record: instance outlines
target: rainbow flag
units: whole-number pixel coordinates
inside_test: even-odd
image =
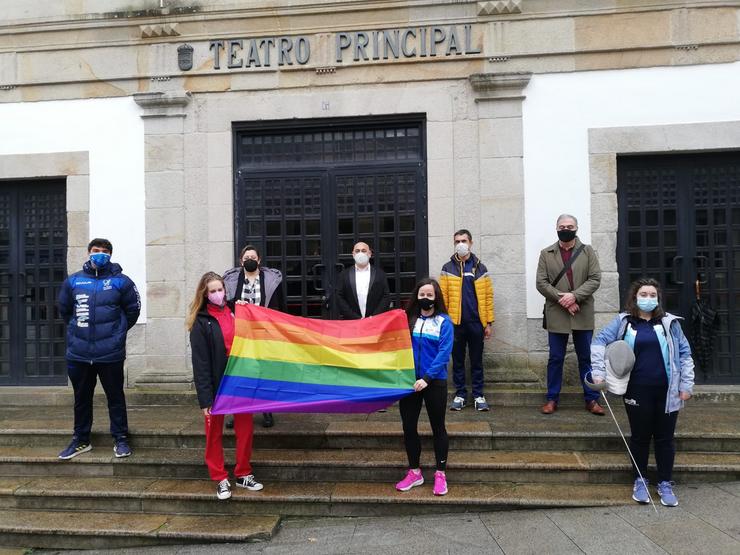
[[[214,414],[269,412],[369,413],[386,407],[412,392],[415,375],[409,330],[405,313],[399,309],[362,320],[342,321],[317,320],[293,316],[255,305],[237,305],[235,338],[225,372],[212,410]]]

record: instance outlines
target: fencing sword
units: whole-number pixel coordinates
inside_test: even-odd
[[[583,379],[586,386],[593,390],[599,391],[608,409],[620,435],[633,464],[640,478],[645,486],[650,501],[657,516],[659,514],[646,482],[637,464],[626,439],[611,407],[605,392],[607,389],[607,385],[606,381],[598,383],[589,382],[587,377]]]

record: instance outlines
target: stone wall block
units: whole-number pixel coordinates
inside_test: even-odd
[[[427,191],[429,199],[436,198],[448,198],[454,196],[454,160],[448,159],[427,160]]]
[[[207,133],[207,145],[208,167],[231,167],[232,163],[232,132]]]
[[[430,230],[434,230],[435,234],[439,234],[444,237],[449,237],[451,243],[455,230],[454,223],[455,225],[454,209],[455,203],[454,199],[448,197],[442,198],[430,197],[428,200],[428,226]]]
[[[185,282],[181,281],[170,281],[166,282],[148,282],[147,293],[148,318],[165,318],[174,316],[181,317],[185,317],[186,305],[189,300],[185,292]]]
[[[73,273],[81,270],[83,264],[89,257],[87,253],[87,241],[85,245],[73,246],[68,246],[66,255],[67,265],[67,273],[71,275]]]
[[[78,212],[85,212],[89,211],[90,204],[89,199],[89,175],[69,175],[66,181],[66,199],[67,211]]]
[[[235,259],[233,240],[228,239],[221,242],[212,242],[208,244],[207,260],[208,260],[209,267],[218,273],[222,272],[226,269],[234,267]]]
[[[232,205],[234,193],[233,176],[231,166],[210,167],[210,165],[207,170],[207,185],[209,202],[213,204],[227,204]]]
[[[145,172],[153,172],[173,170],[182,170],[184,166],[184,152],[183,137],[180,135],[169,134],[165,135],[145,135]]]
[[[147,282],[170,281],[182,281],[185,279],[184,262],[185,249],[183,244],[176,244],[172,245],[146,245],[147,274]]]
[[[184,172],[180,171],[164,171],[162,172],[148,172],[146,175],[146,209],[184,207]]]
[[[214,271],[222,275],[225,270],[232,266],[216,267],[210,268],[208,258],[209,243],[204,241],[205,236],[202,236],[199,242],[187,242],[185,248],[185,267],[184,298],[183,302],[186,307],[195,293],[196,286],[201,276],[208,271]]]
[[[204,206],[208,204],[209,193],[208,170],[204,167],[193,167],[184,172],[184,205],[189,208],[196,206]]]
[[[127,354],[127,356],[124,367],[125,388],[132,388],[136,386],[136,382],[145,371],[146,369],[146,356],[141,354],[133,355]]]
[[[523,315],[526,311],[526,298],[523,293],[525,276],[523,274],[501,274],[492,276],[494,292],[494,308],[496,319],[498,319],[498,315],[503,315],[516,314]],[[488,260],[484,260],[490,272],[491,266],[488,262]],[[526,333],[523,339],[526,342]],[[522,315],[523,319],[527,318]]]
[[[485,199],[481,199],[480,203],[481,211],[481,219],[482,225],[488,235],[495,236],[509,235],[512,229],[522,229],[524,218],[524,204],[523,197],[516,196],[514,197],[501,197]]]
[[[617,249],[617,237],[616,233],[603,233],[599,232],[591,234],[591,244],[596,252],[602,272],[617,272],[617,267],[616,255]]]
[[[126,350],[127,356],[132,355],[142,355],[146,353],[145,330],[147,324],[139,323],[128,331],[126,343]]]
[[[86,247],[90,240],[89,215],[89,211],[74,211],[76,212],[67,211],[67,242],[68,246],[82,246]]]
[[[89,175],[89,156],[87,151],[81,152],[62,152],[38,154],[4,155],[0,155],[0,178],[9,178],[50,177],[81,175]]]
[[[474,237],[480,237],[481,233],[482,210],[481,205],[469,195],[461,198],[459,196],[455,201],[454,209],[455,221],[454,226],[456,230],[463,228],[469,230]],[[452,242],[452,237],[450,237],[450,245]]]
[[[592,193],[615,193],[617,186],[617,165],[616,154],[612,153],[606,154],[593,154],[589,156],[590,189]]]
[[[231,204],[214,204],[208,206],[208,219],[209,223],[208,230],[208,240],[211,242],[233,241],[233,208]]]
[[[442,267],[449,260],[453,253],[453,230],[449,235],[439,236],[429,236],[429,274],[431,277],[438,278]]]
[[[191,133],[184,136],[184,165],[186,169],[200,167],[204,167],[208,164],[207,151],[207,133]]]
[[[548,343],[548,334],[546,330],[542,328],[542,318],[527,318],[527,340],[530,352],[548,352],[549,348]],[[544,298],[540,297],[542,300],[541,304],[544,308]]]
[[[481,259],[495,279],[502,275],[516,275],[520,281],[519,286],[524,287],[520,280],[524,280],[525,264],[525,247],[523,234],[516,235],[505,235],[495,236],[483,235],[474,242],[474,251],[480,253]]]
[[[186,339],[187,333],[185,327],[185,322],[184,317],[180,318],[149,318],[146,325],[146,336],[147,354],[151,356],[181,356],[186,353],[187,340]]]
[[[517,20],[493,22],[489,25],[485,38],[485,52],[487,56],[492,56],[506,54],[519,54],[549,52],[553,50],[571,52],[575,49],[574,24],[574,18],[554,18],[550,19]]]
[[[181,116],[175,116],[173,117],[152,117],[144,119],[145,125],[145,133],[148,135],[162,135],[173,134],[182,135],[184,132],[184,126],[185,118]]]
[[[146,241],[147,245],[163,245],[180,244],[184,242],[185,233],[184,210],[180,207],[174,208],[151,208],[146,211]]]
[[[523,146],[522,123],[520,118],[503,118],[501,119],[489,119],[479,120],[479,153],[481,158],[512,157],[519,157],[523,156]]]
[[[600,194],[591,195],[591,211],[592,233],[616,233],[618,228],[618,214],[617,195],[613,193],[604,193]]]
[[[454,163],[454,180],[455,184],[454,193],[455,197],[460,200],[465,204],[469,204],[475,198],[479,196],[480,192],[480,176],[479,172],[480,168],[477,158],[455,158]]]
[[[478,119],[505,118],[522,118],[522,99],[508,99],[504,98],[498,99],[489,99],[481,98],[478,103]]]
[[[524,313],[505,313],[497,315],[493,327],[493,334],[490,340],[491,342],[490,351],[494,353],[526,352],[528,349],[526,323],[526,317]]]
[[[524,196],[523,175],[523,167],[522,158],[518,157],[508,157],[506,158],[484,158],[479,160],[480,168],[481,183],[480,190],[481,198],[488,198],[514,196]]]
[[[600,288],[596,292],[594,296],[595,302],[595,311],[611,313],[613,315],[617,314],[620,310],[619,274],[615,272],[602,272],[602,276]]]
[[[137,385],[142,383],[142,379],[146,381],[146,376],[155,373],[168,376],[172,381],[172,383],[182,383],[181,380],[188,380],[183,383],[188,383],[192,381],[192,372],[189,371],[190,358],[184,349],[182,353],[174,355],[159,355],[154,353],[148,354],[146,362],[146,372],[137,379]],[[184,331],[184,320],[182,325]]]
[[[427,156],[428,160],[452,159],[453,157],[454,130],[453,123],[449,122],[427,122],[426,128],[427,134]]]
[[[455,121],[453,125],[453,147],[454,157],[456,161],[462,158],[473,158],[477,159],[478,155],[478,124],[477,120],[463,120],[459,121]]]
[[[651,46],[670,44],[671,38],[671,11],[662,11],[615,14],[605,17],[584,17],[574,18],[575,22],[574,30],[576,50],[588,50],[597,49],[603,51],[609,49],[621,50],[630,47],[645,48]]]

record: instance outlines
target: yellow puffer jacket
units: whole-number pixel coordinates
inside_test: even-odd
[[[463,262],[454,254],[449,261],[443,266],[439,281],[449,316],[455,325],[459,325],[461,321],[461,314],[463,275]],[[494,302],[492,281],[485,266],[471,253],[473,263],[474,285],[478,306],[479,319],[484,327],[489,323],[494,323]]]

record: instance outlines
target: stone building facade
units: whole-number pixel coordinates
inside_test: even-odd
[[[17,203],[53,179],[64,191],[66,228],[52,252],[63,249],[68,272],[79,268],[90,236],[108,236],[115,245],[114,257],[139,284],[145,302],[142,320],[131,334],[127,367],[128,385],[180,387],[191,383],[184,313],[200,274],[230,268],[242,242],[257,242],[284,272],[293,272],[294,298],[326,291],[326,267],[347,258],[346,241],[363,236],[362,211],[356,203],[345,239],[335,240],[343,207],[323,189],[358,201],[368,183],[392,187],[394,198],[387,205],[389,228],[375,219],[371,233],[391,270],[397,271],[396,301],[417,273],[435,275],[452,252],[452,232],[463,227],[474,233],[474,250],[487,264],[494,282],[496,314],[493,340],[486,346],[489,379],[512,369],[543,373],[547,338],[540,325],[542,300],[533,287],[538,250],[554,241],[555,216],[565,211],[579,216],[581,237],[597,249],[604,274],[597,301],[599,325],[615,313],[629,276],[648,272],[671,282],[673,310],[689,310],[694,273],[724,317],[710,380],[737,381],[740,376],[740,325],[732,314],[740,299],[740,163],[732,152],[740,148],[740,105],[735,100],[740,71],[740,2],[605,0],[553,2],[547,0],[273,1],[106,0],[90,4],[70,0],[27,2],[11,0],[0,16],[0,187]],[[10,252],[5,287],[18,299],[24,287],[36,288],[24,327],[8,318],[1,384],[54,383],[54,370],[35,371],[59,352],[29,353],[24,350],[45,333],[53,335],[51,289],[25,281],[33,268],[41,282],[47,244],[13,246],[13,231],[0,250]],[[296,222],[296,251],[288,253],[290,220]],[[320,222],[312,253],[307,220]],[[306,216],[309,188],[321,215]],[[280,219],[280,232],[268,237],[267,222]],[[280,197],[279,208],[269,208],[268,187]],[[24,310],[11,297],[8,314]],[[26,266],[12,251],[26,249]],[[296,299],[296,312],[313,310]],[[394,145],[409,149],[402,161]],[[709,204],[699,214],[700,196]],[[404,213],[412,227],[403,231]]]

